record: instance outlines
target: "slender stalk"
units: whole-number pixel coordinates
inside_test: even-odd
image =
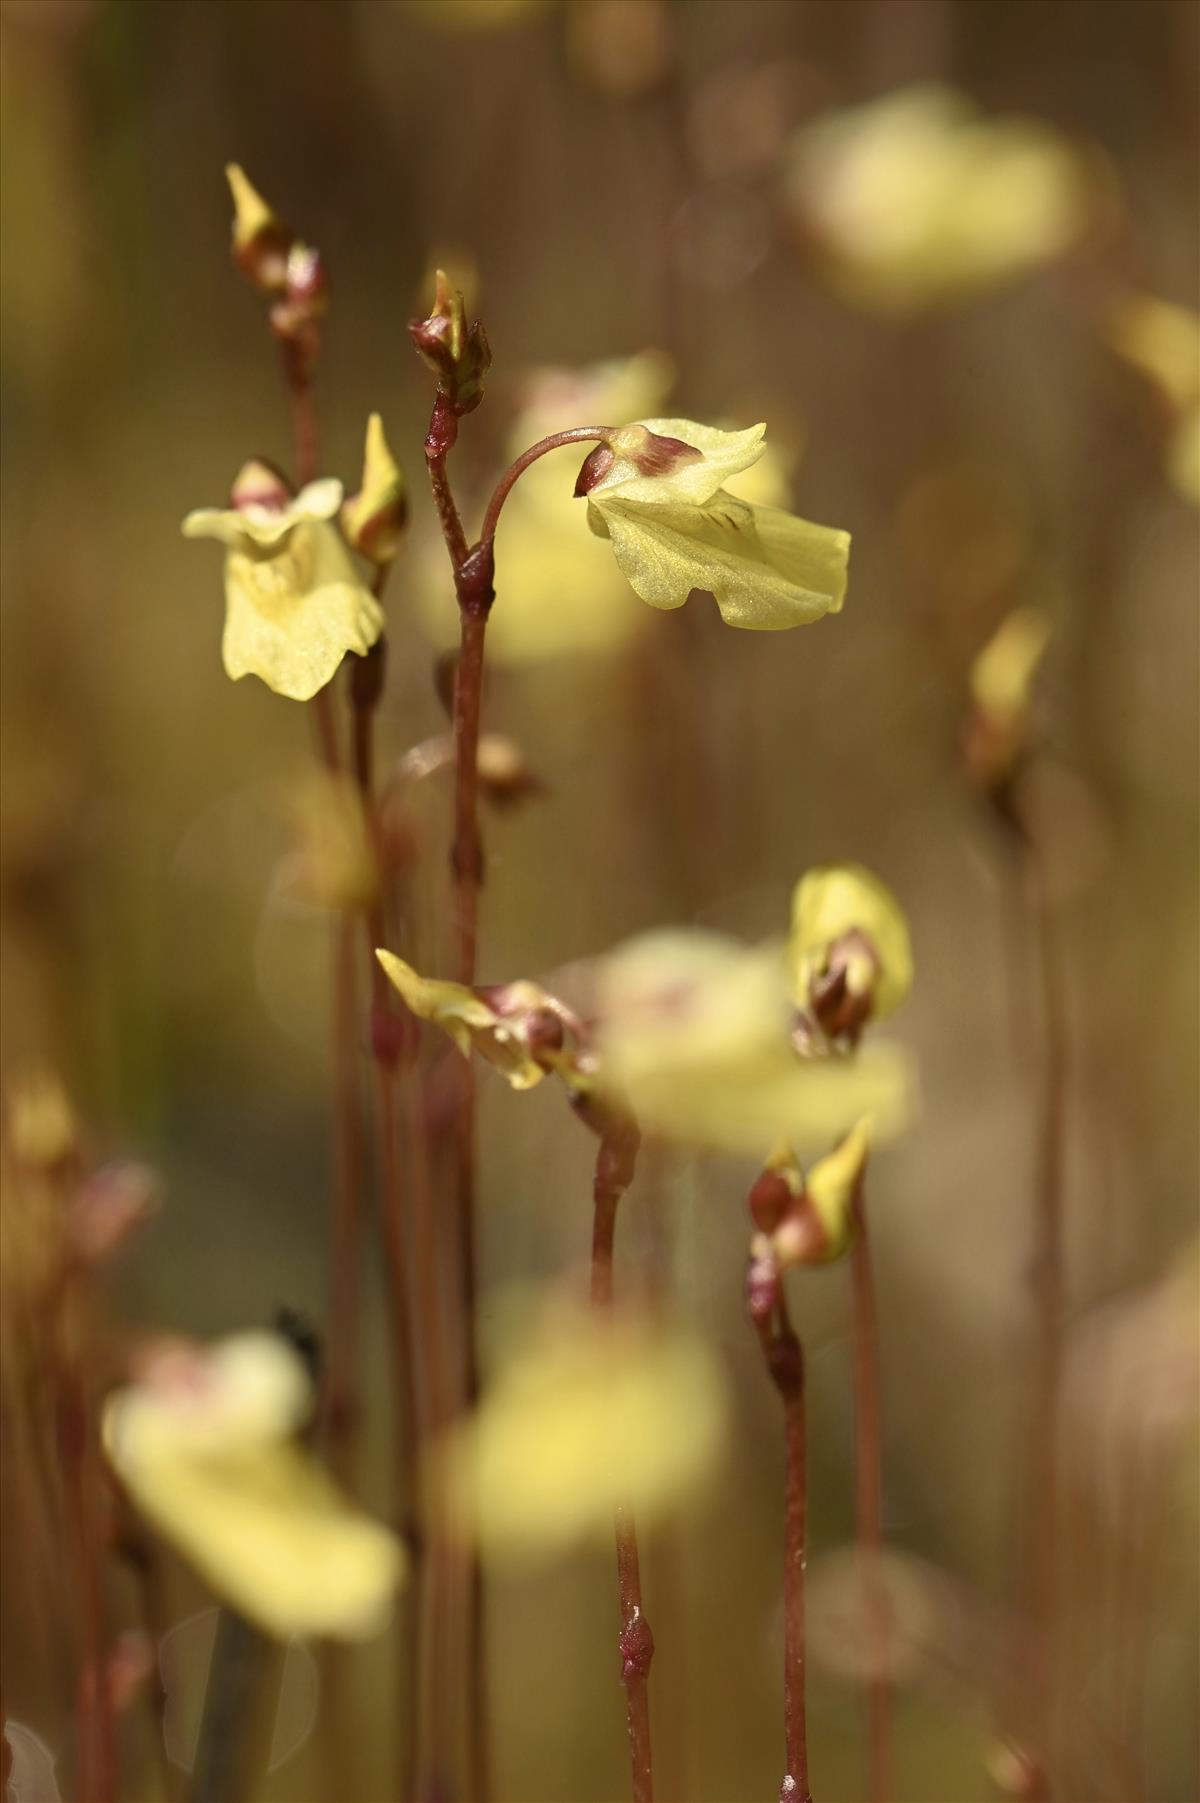
[[[290,337],[283,340],[281,345],[285,383],[289,401],[297,485],[303,487],[315,480],[319,472],[319,436],[312,390],[312,369],[313,347],[297,338]]]
[[[861,1181],[853,1199],[854,1231],[851,1248],[852,1340],[855,1428],[855,1509],[867,1607],[871,1616],[872,1632],[881,1643],[887,1632],[890,1614],[881,1565],[882,1527],[882,1450],[878,1321],[873,1267],[867,1229],[865,1196]],[[870,1803],[886,1803],[893,1791],[892,1688],[886,1677],[874,1670],[867,1685]]]
[[[1034,1315],[1031,1432],[1028,1494],[1026,1595],[1031,1641],[1028,1669],[1030,1712],[1036,1768],[1032,1798],[1039,1802],[1051,1795],[1050,1771],[1054,1715],[1053,1683],[1054,1637],[1057,1602],[1056,1564],[1059,1517],[1059,1428],[1064,1316],[1063,1184],[1065,1153],[1067,1054],[1065,1007],[1060,984],[1057,951],[1040,853],[1032,837],[1024,840],[1026,894],[1035,945],[1042,1017],[1043,1055],[1038,1115],[1032,1259],[1030,1277]]]
[[[775,1302],[775,1320],[754,1316],[767,1369],[783,1403],[785,1424],[784,1610],[784,1730],[786,1771],[780,1787],[780,1803],[812,1803],[808,1772],[805,1671],[805,1572],[807,1552],[807,1462],[804,1358],[801,1344],[792,1327],[781,1282]]]
[[[619,1643],[625,1692],[633,1803],[653,1803],[653,1782],[648,1677],[655,1649],[653,1633],[643,1610],[638,1541],[633,1513],[627,1505],[620,1504],[614,1514],[620,1621]],[[613,1302],[613,1261],[617,1207],[632,1178],[637,1148],[637,1136],[626,1130],[603,1137],[597,1157],[593,1189],[594,1205],[590,1296],[594,1308],[607,1315]]]
[[[80,1354],[64,1354],[59,1407],[59,1441],[82,1652],[76,1696],[77,1788],[87,1803],[115,1803],[118,1780],[116,1732],[106,1655],[107,1639],[102,1576],[101,1533],[99,1519],[99,1452],[95,1436],[88,1382]]]
[[[605,441],[611,434],[614,428],[587,426],[560,431],[545,437],[518,456],[501,477],[487,505],[480,535],[480,544],[490,545],[494,539],[500,513],[509,493],[521,475],[538,459],[549,452],[572,443]]]

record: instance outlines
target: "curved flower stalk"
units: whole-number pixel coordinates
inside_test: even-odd
[[[192,1563],[219,1596],[270,1635],[285,1639],[296,1634],[359,1640],[383,1629],[405,1567],[403,1552],[391,1533],[351,1508],[296,1438],[312,1409],[311,1387],[299,1357],[277,1335],[247,1332],[208,1349],[169,1348],[154,1358],[137,1382],[111,1396],[103,1415],[103,1440],[109,1461],[135,1506]]]
[[[1068,251],[1099,217],[1108,189],[1103,166],[1052,129],[1027,118],[988,118],[963,94],[947,86],[926,82],[802,126],[793,142],[784,175],[787,198],[834,286],[862,308],[907,314],[968,297],[1050,262]]]
[[[342,485],[334,480],[312,481],[293,498],[277,475],[259,463],[245,464],[234,485],[232,505],[226,509],[204,509],[189,514],[182,525],[185,537],[214,537],[226,546],[225,575],[226,617],[222,645],[224,668],[233,680],[253,673],[278,694],[299,701],[310,701],[334,676],[348,652],[364,656],[379,639],[384,627],[383,609],[358,574],[335,522],[343,500]]]

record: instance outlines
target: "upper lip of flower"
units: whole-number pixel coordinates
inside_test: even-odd
[[[214,537],[228,544],[248,539],[259,546],[268,547],[277,545],[301,523],[331,520],[342,505],[343,487],[339,480],[324,477],[307,485],[283,508],[267,507],[252,502],[241,508],[211,508],[196,510],[186,516],[182,528],[184,535],[191,538]]]

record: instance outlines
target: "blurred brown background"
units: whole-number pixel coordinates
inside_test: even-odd
[[[66,1073],[103,1150],[138,1150],[165,1173],[167,1202],[118,1273],[116,1312],[205,1334],[264,1320],[280,1300],[319,1314],[324,1298],[326,923],[277,900],[278,787],[308,755],[301,710],[221,672],[219,559],[179,538],[185,511],[221,502],[243,458],[289,456],[278,370],[257,302],[230,267],[224,163],[234,159],[327,258],[335,293],[318,379],[326,467],[354,484],[365,413],[379,407],[414,487],[414,546],[388,594],[393,650],[383,732],[390,757],[440,725],[419,590],[431,517],[420,465],[430,386],[404,331],[436,255],[475,269],[495,361],[486,403],[463,427],[456,476],[479,502],[532,368],[665,349],[678,369],[672,410],[698,419],[767,420],[773,439],[804,449],[792,479],[798,512],[852,530],[851,586],[843,617],[786,637],[722,632],[708,603],[644,619],[640,650],[497,667],[486,708],[550,785],[544,799],[490,823],[482,977],[543,974],[644,926],[691,919],[757,936],[783,931],[791,884],[807,863],[854,856],[883,873],[911,914],[919,982],[896,1029],[921,1058],[922,1118],[873,1177],[885,1359],[888,1527],[896,1546],[942,1570],[957,1600],[952,1641],[900,1701],[901,1796],[923,1803],[988,1796],[988,1647],[1007,1597],[1018,1464],[1032,1119],[1032,1024],[1007,962],[1004,849],[963,784],[956,755],[968,662],[1011,604],[1035,599],[1055,620],[1046,691],[1054,776],[1047,795],[1071,1013],[1070,1300],[1075,1322],[1152,1282],[1196,1233],[1197,514],[1165,484],[1146,387],[1099,342],[1096,307],[1121,282],[1196,305],[1198,8],[1153,0],[772,0],[464,8],[383,0],[5,0],[3,7],[3,1066],[49,1057]],[[929,77],[955,83],[988,110],[1032,114],[1104,153],[1118,198],[1103,243],[963,304],[904,319],[856,310],[821,281],[781,180],[792,133],[819,114]],[[635,1204],[623,1243],[629,1260],[667,1257],[663,1282],[723,1349],[738,1406],[724,1480],[648,1558],[666,1797],[737,1803],[778,1786],[779,1424],[741,1310],[745,1171],[679,1161],[668,1170],[666,1230]],[[521,1803],[618,1795],[625,1780],[608,1553],[533,1578],[497,1578],[494,1623],[500,1793]],[[519,1098],[485,1084],[483,1250],[487,1286],[557,1271],[587,1255],[589,1145],[550,1094]],[[1196,1443],[1171,1446],[1143,1598],[1150,1625],[1145,1794],[1164,1803],[1196,1796]],[[796,1313],[813,1352],[814,1570],[851,1533],[845,1278],[836,1269],[796,1286]],[[852,1685],[816,1670],[810,1714],[818,1795],[861,1796],[860,1698]],[[15,1606],[5,1627],[6,1706],[54,1747],[69,1728]],[[1105,1580],[1072,1568],[1080,1709],[1105,1693],[1088,1626]],[[362,1758],[378,1758],[386,1675],[370,1648],[359,1657]],[[421,880],[431,923],[445,898],[442,798],[430,792]],[[1105,1474],[1136,1455],[1104,1428],[1084,1485],[1103,1534]],[[271,1780],[280,1799],[312,1795],[305,1753]],[[382,1324],[374,1315],[370,1381],[383,1423]]]

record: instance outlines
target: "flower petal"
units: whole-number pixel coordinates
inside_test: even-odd
[[[364,655],[378,639],[386,622],[381,606],[358,576],[337,530],[325,522],[300,522],[273,555],[256,555],[252,550],[230,546],[226,566],[226,619],[222,649],[226,671],[234,681],[250,673],[259,676],[277,693],[299,700],[309,700],[332,678],[347,652]]]
[[[621,432],[613,439],[614,462],[592,491],[592,495],[619,493],[624,499],[641,504],[680,502],[703,504],[716,494],[727,479],[749,468],[763,454],[766,426],[762,423],[741,431],[724,431],[688,419],[646,419],[627,429],[634,445],[643,430],[687,445],[702,453],[699,457],[681,462],[662,473],[645,475],[623,451]]]
[[[641,598],[660,609],[681,606],[693,589],[712,591],[726,624],[755,630],[781,630],[812,621],[841,608],[845,595],[850,540],[847,532],[808,523],[778,509],[750,506],[722,489],[702,508],[679,502],[649,507],[628,502],[624,490],[611,494],[595,491],[589,496],[589,519],[595,531],[609,537],[618,565]]]

